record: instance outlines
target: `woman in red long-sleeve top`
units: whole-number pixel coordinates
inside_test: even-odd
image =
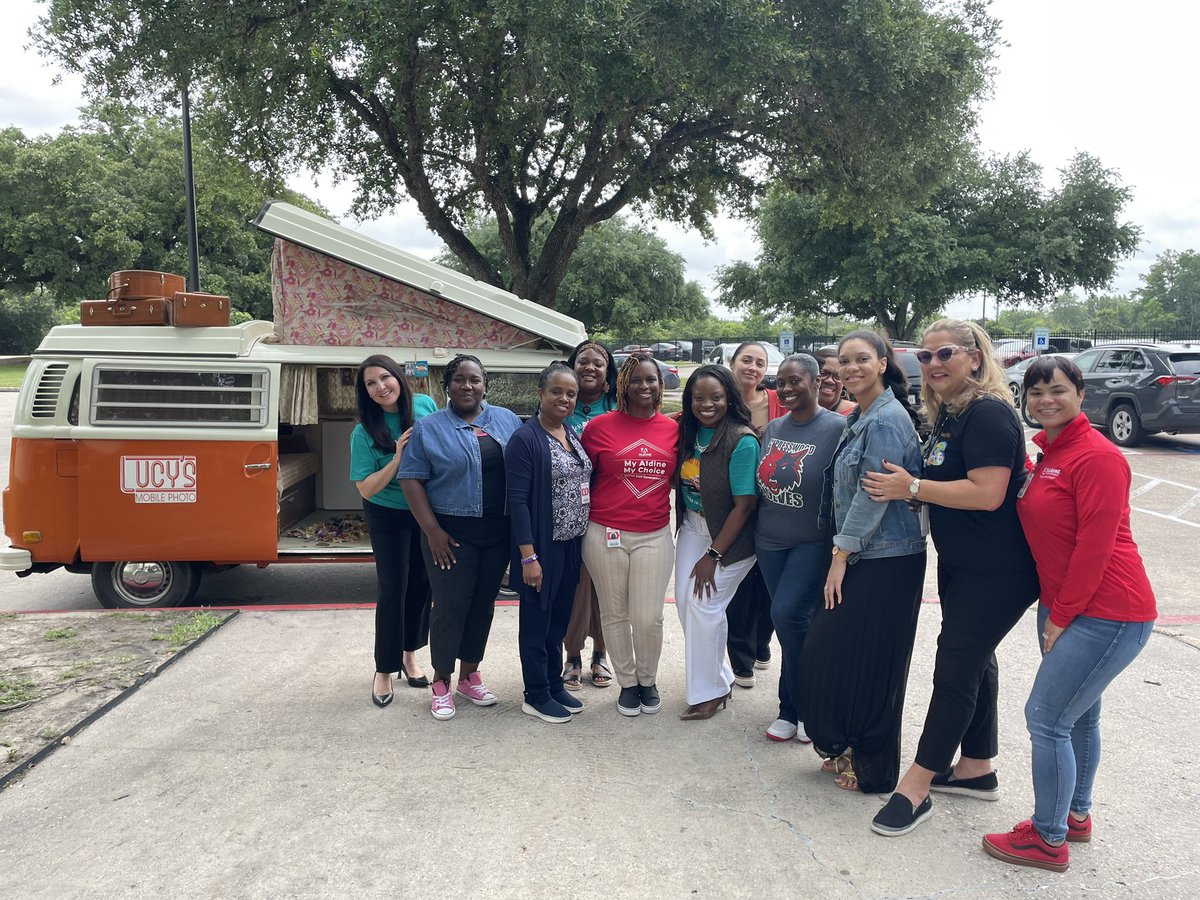
[[[1018,512],[1037,566],[1041,590],[1038,623],[1043,658],[1024,712],[1032,743],[1032,766],[1035,800],[1033,816],[1007,833],[985,835],[982,848],[990,855],[1011,863],[1063,871],[1069,864],[1068,842],[1090,841],[1092,788],[1100,755],[1100,699],[1105,688],[1143,650],[1157,615],[1155,598],[1130,529],[1130,467],[1120,451],[1092,428],[1081,408],[1085,385],[1077,365],[1061,357],[1044,357],[1028,366],[1023,380],[1029,411],[1045,430],[1033,439],[1042,452],[1019,498]]]

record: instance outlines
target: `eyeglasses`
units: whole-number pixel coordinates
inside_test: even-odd
[[[818,377],[818,381],[830,381],[836,383],[840,383],[841,379],[837,373],[821,371]]]
[[[961,351],[967,352],[967,348],[955,345],[949,345],[938,348],[936,351],[922,350],[915,351],[915,355],[920,364],[927,365],[931,363],[935,355],[941,362],[945,363],[950,361],[956,352]]]

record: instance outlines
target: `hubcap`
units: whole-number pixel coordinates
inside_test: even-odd
[[[1123,440],[1128,439],[1132,431],[1132,421],[1130,415],[1124,411],[1120,411],[1114,415],[1113,422],[1113,427],[1114,433],[1119,439]]]
[[[170,569],[161,562],[130,562],[114,565],[112,578],[114,588],[131,603],[148,605],[157,601],[170,590],[172,580]]]

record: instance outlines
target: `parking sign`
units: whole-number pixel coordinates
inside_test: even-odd
[[[1033,344],[1034,348],[1037,352],[1042,353],[1048,350],[1050,346],[1050,330],[1047,328],[1036,328],[1034,332]]]
[[[784,355],[788,355],[792,353],[794,349],[794,333],[790,331],[782,331],[779,337],[779,349]]]

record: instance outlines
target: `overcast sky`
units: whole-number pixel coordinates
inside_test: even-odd
[[[1125,293],[1140,286],[1140,276],[1161,251],[1200,249],[1200,179],[1197,175],[1197,88],[1196,38],[1200,31],[1200,4],[1175,0],[992,0],[992,13],[1002,21],[1003,47],[996,62],[995,95],[981,106],[979,138],[984,150],[1008,155],[1027,149],[1045,171],[1048,185],[1057,184],[1057,172],[1079,150],[1096,155],[1106,167],[1117,170],[1135,194],[1126,216],[1144,230],[1139,253],[1120,268],[1112,290]],[[74,121],[81,98],[77,81],[69,77],[54,85],[56,71],[25,46],[26,33],[42,7],[31,0],[3,0],[8,24],[0,34],[0,126],[17,126],[30,135],[53,132]],[[687,260],[688,275],[711,293],[713,269],[737,259],[753,259],[757,250],[749,227],[737,220],[723,217],[716,225],[717,241],[706,244],[700,236],[671,224],[656,225],[661,236]],[[442,245],[411,209],[399,209],[394,215],[358,225],[364,233],[424,256],[432,256]],[[347,186],[335,187],[304,176],[294,179],[294,188],[317,198],[345,223],[350,193]],[[951,314],[978,317],[981,307],[978,300],[951,305]]]

